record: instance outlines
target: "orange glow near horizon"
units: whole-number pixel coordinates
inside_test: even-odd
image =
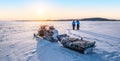
[[[116,14],[114,11],[113,13],[108,11],[109,12],[97,12],[99,13],[91,12],[87,12],[83,11],[79,12],[75,11],[62,11],[60,12],[56,10],[45,11],[41,9],[37,9],[33,11],[27,11],[29,10],[25,11],[18,11],[20,12],[16,11],[4,12],[0,12],[2,15],[0,15],[0,20],[45,20],[52,19],[50,20],[55,19],[71,19],[82,18],[97,17],[109,18],[114,19],[115,18],[116,19],[120,19],[118,13],[117,15],[117,11]]]
[[[60,19],[74,19],[85,18],[96,17],[100,17],[114,19],[120,19],[120,11],[119,13],[120,9],[120,8],[116,7],[115,9],[113,5],[111,9],[111,6],[101,7],[101,4],[100,3],[96,1],[96,2],[100,4],[100,6],[96,4],[96,6],[94,6],[95,4],[94,2],[93,5],[90,5],[93,3],[86,2],[88,1],[83,1],[84,4],[82,4],[87,6],[82,6],[76,1],[71,0],[71,2],[69,2],[69,1],[65,3],[61,2],[62,3],[56,2],[53,1],[53,2],[46,0],[47,1],[43,2],[45,0],[42,0],[38,2],[38,0],[34,0],[37,2],[33,2],[32,0],[32,3],[27,4],[28,0],[23,7],[22,5],[21,7],[22,3],[19,7],[19,4],[18,6],[14,5],[9,7],[8,6],[2,7],[0,5],[0,20],[46,20],[51,19],[49,20]],[[87,5],[85,4],[90,3]],[[60,3],[58,4],[55,3]],[[67,4],[65,5],[62,4]]]

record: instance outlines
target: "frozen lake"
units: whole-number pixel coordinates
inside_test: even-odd
[[[120,21],[81,21],[80,30],[72,30],[71,23],[71,21],[53,21],[49,22],[0,22],[0,61],[57,61],[55,60],[60,61],[119,61],[120,59]],[[84,39],[89,40],[96,41],[96,48],[95,48],[93,53],[84,55],[74,51],[72,51],[55,44],[52,46],[51,43],[45,43],[45,46],[43,41],[42,43],[43,45],[34,39],[33,38],[33,33],[36,33],[40,26],[40,25],[44,25],[42,24],[49,25],[53,25],[59,32],[59,34],[64,34],[64,33],[68,34],[72,37],[77,37],[78,39],[81,35]],[[53,56],[50,54],[55,52],[57,54],[55,55],[60,55],[58,56],[53,55],[54,57],[50,57]],[[49,52],[45,51],[47,50],[51,52]],[[54,46],[58,46],[57,48],[55,47]],[[47,47],[50,46],[51,48]],[[42,51],[42,55],[41,53]],[[52,49],[54,50],[51,50]],[[60,60],[57,60],[58,59]]]

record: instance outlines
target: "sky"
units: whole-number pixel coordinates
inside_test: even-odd
[[[120,0],[0,0],[0,20],[45,20],[52,19],[50,20],[55,19],[72,19],[85,18],[96,17],[100,17],[114,19],[120,19]]]

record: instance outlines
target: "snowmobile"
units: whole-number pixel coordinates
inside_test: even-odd
[[[83,54],[91,53],[93,49],[95,46],[95,41],[91,41],[93,42],[89,41],[83,40],[83,38],[80,39],[76,38],[72,38],[70,37],[66,34],[61,34],[63,35],[59,35],[57,36],[60,44],[64,47],[65,47],[69,49],[77,51]]]

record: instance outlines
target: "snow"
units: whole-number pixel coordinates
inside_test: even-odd
[[[53,22],[0,22],[0,61],[119,61],[120,59],[120,25],[120,21],[81,21],[81,26],[80,30],[72,30],[71,23],[70,21],[55,21]],[[64,34],[64,33],[76,38],[83,37],[85,40],[94,41],[96,42],[96,46],[92,53],[88,54],[82,54],[75,51],[70,50],[61,46],[57,43],[53,43],[40,39],[33,38],[33,33],[36,33],[40,26],[40,25],[44,25],[43,24],[51,25],[55,26],[56,29],[59,30],[59,34]]]

